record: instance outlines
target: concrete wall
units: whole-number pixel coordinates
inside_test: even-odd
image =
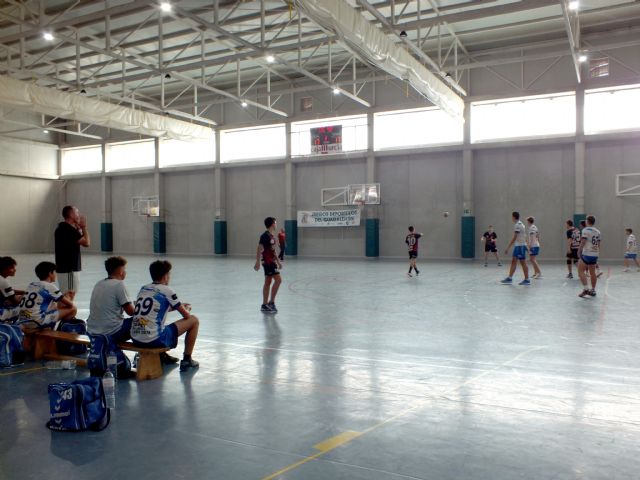
[[[3,207],[0,211],[0,254],[21,253],[34,253],[51,251],[53,247],[53,234],[60,209],[59,200],[60,182],[52,179],[57,173],[57,160],[58,150],[55,146],[14,139],[0,138],[0,203]]]

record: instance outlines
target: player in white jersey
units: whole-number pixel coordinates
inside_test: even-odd
[[[505,251],[505,255],[507,255],[512,245],[514,246],[511,263],[508,276],[500,282],[503,284],[512,284],[512,278],[519,262],[522,268],[524,275],[524,279],[518,285],[530,285],[528,267],[526,261],[526,246],[525,226],[520,220],[520,216],[519,212],[515,211],[512,214],[512,219],[514,223],[514,233],[512,238]]]
[[[527,245],[529,253],[529,260],[534,269],[534,274],[531,278],[538,279],[542,278],[541,270],[537,261],[537,257],[540,251],[539,230],[535,223],[535,218],[530,215],[527,219],[528,226],[527,233]]]
[[[186,333],[184,353],[183,358],[180,363],[180,371],[185,371],[191,368],[197,368],[200,364],[191,358],[198,332],[199,326],[199,319],[190,313],[191,305],[181,303],[176,294],[168,285],[170,278],[171,264],[167,261],[157,260],[151,264],[149,269],[153,283],[143,286],[137,297],[131,329],[131,335],[133,342],[139,346],[150,348],[156,348],[160,347],[175,348],[179,336]],[[166,325],[167,313],[174,310],[178,311],[182,315],[182,319],[170,324]]]
[[[586,226],[581,233],[581,243],[579,251],[580,260],[578,266],[578,271],[583,288],[583,290],[579,295],[582,299],[586,296],[596,296],[596,288],[597,280],[596,265],[599,257],[601,238],[601,232],[594,226],[596,219],[592,214],[586,217]],[[588,270],[591,282],[591,290],[588,287],[586,274]]]
[[[17,262],[11,257],[0,257],[0,322],[13,323],[17,320],[20,312],[19,305],[24,291],[15,289],[11,286],[8,278],[15,276],[17,266]]]
[[[640,264],[637,258],[637,243],[636,238],[631,228],[626,228],[625,233],[627,236],[626,240],[626,244],[624,256],[624,260],[625,272],[630,272],[630,262],[632,259],[637,268],[637,271],[640,271]]]
[[[77,310],[71,300],[61,292],[56,284],[56,265],[50,262],[40,262],[35,269],[35,273],[40,280],[29,284],[21,300],[20,307],[20,315],[18,323],[26,327],[33,326],[33,323],[43,327],[52,327],[60,320],[74,319]]]

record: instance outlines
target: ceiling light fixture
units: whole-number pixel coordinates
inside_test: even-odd
[[[45,130],[47,129],[43,130],[44,135],[45,134],[48,134],[49,132],[49,130]]]
[[[267,55],[265,58],[268,63],[274,63],[275,61],[275,57],[272,55]]]
[[[334,95],[338,95],[341,94],[341,90],[337,87],[334,87],[333,89],[333,93]]]
[[[568,6],[569,10],[576,11],[578,10],[580,5],[579,2],[580,1],[574,0],[571,1],[570,0]]]
[[[51,32],[44,32],[43,34],[43,38],[47,41],[53,41],[55,37],[54,36]]]
[[[581,63],[583,63],[587,61],[588,59],[587,55],[585,54],[580,54],[578,57],[578,61]]]
[[[166,2],[161,2],[160,7],[163,12],[168,13],[172,11],[172,6],[169,2],[165,1]]]
[[[247,102],[243,100],[241,103],[241,105],[244,109],[245,108],[248,106]]]

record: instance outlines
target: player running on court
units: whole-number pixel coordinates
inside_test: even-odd
[[[408,226],[409,234],[405,237],[405,242],[408,246],[409,260],[409,267],[408,276],[412,278],[412,269],[414,269],[416,273],[416,277],[420,273],[416,266],[416,262],[418,254],[418,247],[419,239],[424,235],[421,233],[416,233],[413,226]]]
[[[525,226],[520,220],[520,216],[519,212],[515,211],[512,214],[512,219],[514,223],[514,233],[512,238],[505,251],[505,255],[507,255],[511,246],[514,246],[510,268],[508,276],[500,282],[503,284],[512,284],[513,275],[517,267],[517,263],[519,262],[523,270],[524,278],[518,285],[530,285],[528,267],[526,261],[526,249]]]
[[[579,259],[578,253],[581,241],[581,234],[579,229],[575,227],[572,220],[567,220],[566,223],[567,255],[566,253],[567,261],[566,260],[568,273],[566,278],[573,279],[572,266],[573,264],[577,264]]]
[[[534,274],[531,278],[538,279],[542,278],[541,270],[537,262],[537,257],[539,254],[540,249],[539,230],[535,223],[535,218],[531,216],[527,218],[528,227],[527,236],[527,244],[529,252],[530,262],[534,270]]]
[[[497,261],[497,267],[502,265],[498,254],[497,245],[497,235],[494,230],[493,225],[489,225],[488,229],[483,235],[480,240],[484,245],[484,266],[487,267],[489,262],[487,262],[489,253],[493,253]]]
[[[626,245],[624,257],[624,265],[625,267],[624,272],[630,272],[630,262],[632,259],[637,268],[637,271],[640,271],[640,264],[637,258],[637,243],[636,238],[631,228],[626,228],[625,232],[627,236],[626,241]]]
[[[596,265],[598,261],[601,239],[601,232],[594,226],[596,219],[592,214],[586,217],[586,226],[581,233],[581,243],[579,252],[580,258],[578,266],[578,271],[583,288],[583,290],[578,296],[582,298],[588,295],[593,297],[596,296],[596,287],[598,275],[596,273]],[[591,282],[591,289],[588,288],[587,275],[588,270]]]
[[[281,278],[279,270],[282,266],[276,252],[276,241],[274,236],[277,226],[277,222],[275,217],[267,217],[264,221],[266,230],[260,237],[256,253],[256,261],[254,266],[254,270],[259,271],[261,260],[264,271],[265,278],[263,288],[263,301],[261,307],[261,311],[265,313],[278,313],[275,303],[275,299],[281,283]]]

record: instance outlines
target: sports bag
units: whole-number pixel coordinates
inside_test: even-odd
[[[81,319],[77,319],[72,319],[62,320],[57,323],[55,330],[83,335],[87,335],[87,328],[86,321]],[[70,342],[66,342],[61,340],[56,340],[57,352],[62,355],[71,355],[73,356],[85,354],[88,350],[86,345],[78,344]]]
[[[107,369],[107,357],[110,352],[115,352],[117,359],[117,364],[118,376],[125,376],[121,373],[131,370],[131,364],[128,358],[117,345],[109,336],[102,334],[89,334],[90,342],[89,354],[87,358],[87,366],[92,377],[102,377]]]
[[[92,377],[68,383],[49,384],[48,389],[50,408],[50,419],[46,425],[49,429],[59,431],[71,431],[75,432],[89,430],[100,431],[107,427],[110,421],[110,411],[106,406],[106,400],[101,379]]]
[[[0,367],[4,368],[24,363],[25,353],[23,346],[24,335],[20,327],[14,325],[0,324]]]

